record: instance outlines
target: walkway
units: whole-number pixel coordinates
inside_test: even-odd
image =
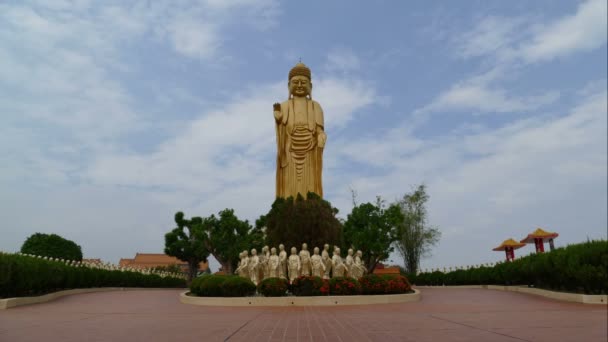
[[[559,302],[530,295],[481,289],[423,289],[421,302],[386,305],[327,307],[244,308],[203,307],[180,304],[177,290],[154,290],[103,292],[68,296],[49,303],[20,307],[0,311],[0,341],[79,341],[292,341],[481,341],[607,341],[607,307]]]

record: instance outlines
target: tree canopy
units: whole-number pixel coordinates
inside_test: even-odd
[[[369,273],[373,272],[376,266],[380,261],[385,260],[394,249],[393,244],[397,238],[397,227],[403,222],[403,216],[397,205],[390,205],[387,209],[383,200],[378,196],[376,203],[365,203],[355,206],[347,217],[344,227],[344,249],[352,248],[355,250],[361,250],[363,254],[363,260]]]
[[[429,255],[431,247],[435,245],[440,239],[441,233],[438,228],[428,225],[426,204],[429,198],[425,185],[419,185],[413,192],[405,194],[403,198],[397,203],[404,219],[398,230],[396,244],[397,249],[404,259],[404,265],[407,272],[416,273],[419,267],[421,258]]]
[[[311,249],[315,247],[322,248],[325,243],[340,245],[342,236],[342,224],[336,217],[338,210],[315,193],[309,192],[305,200],[299,193],[296,199],[290,197],[286,199],[280,197],[275,200],[268,214],[263,216],[257,221],[256,226],[265,225],[266,243],[271,246],[277,246],[282,242],[287,249],[294,247],[300,248],[302,243],[307,243]]]
[[[201,261],[206,262],[209,255],[209,251],[206,242],[206,236],[203,232],[203,220],[199,217],[194,217],[189,220],[184,218],[183,212],[177,212],[174,217],[177,227],[165,235],[165,247],[164,252],[168,255],[173,256],[188,263],[189,268],[188,277],[190,282],[196,275],[198,270],[198,266]]]
[[[243,251],[261,247],[263,243],[264,236],[261,228],[251,226],[247,220],[243,221],[236,216],[233,209],[226,209],[219,212],[217,218],[214,214],[203,220],[203,233],[205,236],[204,241],[207,249],[218,261],[222,266],[223,270],[229,274],[233,273],[239,260],[239,253]]]
[[[26,239],[21,248],[21,253],[64,259],[81,261],[83,257],[81,247],[73,241],[66,239],[56,234],[51,234],[35,233]]]

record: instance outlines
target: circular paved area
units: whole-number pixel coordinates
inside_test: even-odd
[[[607,307],[560,302],[530,295],[481,289],[423,289],[421,302],[398,304],[362,306],[322,307],[280,307],[238,308],[204,307],[181,304],[178,299],[179,290],[153,290],[102,292],[68,296],[49,303],[20,307],[0,311],[0,341],[255,341],[497,341],[607,341]]]

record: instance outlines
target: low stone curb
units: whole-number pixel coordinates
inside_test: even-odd
[[[167,290],[167,288],[131,288],[111,287],[106,288],[97,288],[75,289],[60,291],[39,296],[27,297],[19,297],[0,299],[0,310],[8,309],[14,307],[42,303],[54,300],[65,296],[77,294],[96,292],[119,291],[148,290]]]
[[[185,304],[205,306],[224,306],[241,307],[248,306],[252,307],[267,306],[329,306],[352,305],[387,304],[394,303],[415,302],[420,300],[421,294],[419,290],[414,289],[414,293],[388,295],[372,295],[340,296],[321,296],[299,297],[292,296],[288,297],[202,297],[187,296],[187,291],[180,294],[180,302]]]
[[[580,303],[587,304],[593,304],[608,305],[608,295],[593,295],[559,292],[524,286],[510,286],[488,285],[462,285],[460,286],[417,286],[420,288],[447,288],[480,289],[486,289],[495,290],[524,293],[536,295],[557,300]]]

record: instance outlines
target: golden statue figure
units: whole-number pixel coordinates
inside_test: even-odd
[[[323,198],[322,181],[322,155],[327,137],[324,131],[324,118],[321,106],[311,98],[312,85],[310,69],[302,63],[298,63],[289,73],[288,81],[289,95],[288,100],[281,103],[274,103],[273,108],[276,128],[277,146],[276,197],[286,198],[291,196],[295,198],[299,192],[305,199],[308,192],[314,192]]]

